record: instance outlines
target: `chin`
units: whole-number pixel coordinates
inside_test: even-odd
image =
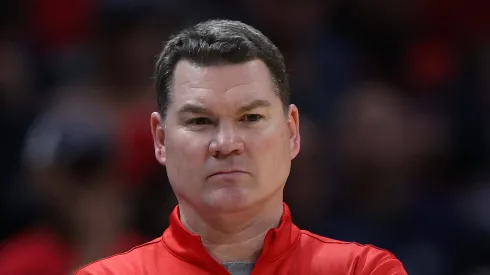
[[[222,188],[218,190],[213,190],[212,193],[208,194],[205,199],[205,204],[209,207],[215,211],[219,211],[220,213],[235,212],[241,211],[250,207],[253,206],[254,202],[250,193],[248,190],[246,190],[235,188]]]

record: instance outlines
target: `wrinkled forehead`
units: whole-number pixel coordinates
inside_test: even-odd
[[[252,100],[267,100],[272,102],[277,101],[280,105],[280,100],[276,93],[276,90],[268,69],[262,61],[258,60],[254,60],[239,64],[232,64],[212,66],[199,66],[184,60],[178,63],[175,70],[172,85],[172,101],[170,108],[176,109],[190,101],[204,104],[213,105],[213,103],[218,103],[222,106],[229,104],[233,105]]]

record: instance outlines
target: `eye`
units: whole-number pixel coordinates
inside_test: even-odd
[[[203,117],[196,117],[198,118],[193,118],[186,121],[186,124],[189,125],[205,125],[212,124],[212,122],[209,118]]]
[[[240,121],[249,122],[256,122],[265,117],[259,114],[248,114],[244,116],[240,119]]]

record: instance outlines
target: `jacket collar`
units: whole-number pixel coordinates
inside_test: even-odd
[[[188,231],[182,223],[179,217],[179,208],[177,205],[170,216],[170,225],[163,234],[162,238],[162,242],[171,253],[180,259],[202,267],[210,267],[217,266],[222,267],[215,259],[210,256],[202,243],[201,237]],[[287,205],[283,203],[284,210],[279,227],[275,228],[269,230],[265,237],[263,251],[258,261],[262,263],[272,261],[281,257],[288,253],[294,246],[299,239],[300,231],[292,222],[291,214]]]

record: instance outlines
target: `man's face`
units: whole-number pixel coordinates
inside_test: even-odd
[[[175,69],[172,90],[172,101],[169,106],[166,119],[163,121],[157,113],[153,113],[151,123],[155,144],[155,151],[158,161],[166,166],[169,179],[173,189],[180,202],[186,202],[194,207],[212,209],[228,212],[235,211],[265,202],[272,197],[282,196],[282,190],[289,174],[291,161],[298,154],[300,145],[298,109],[292,104],[286,114],[276,93],[267,68],[262,61],[254,60],[242,64],[204,67],[195,66],[186,61],[180,61]]]

